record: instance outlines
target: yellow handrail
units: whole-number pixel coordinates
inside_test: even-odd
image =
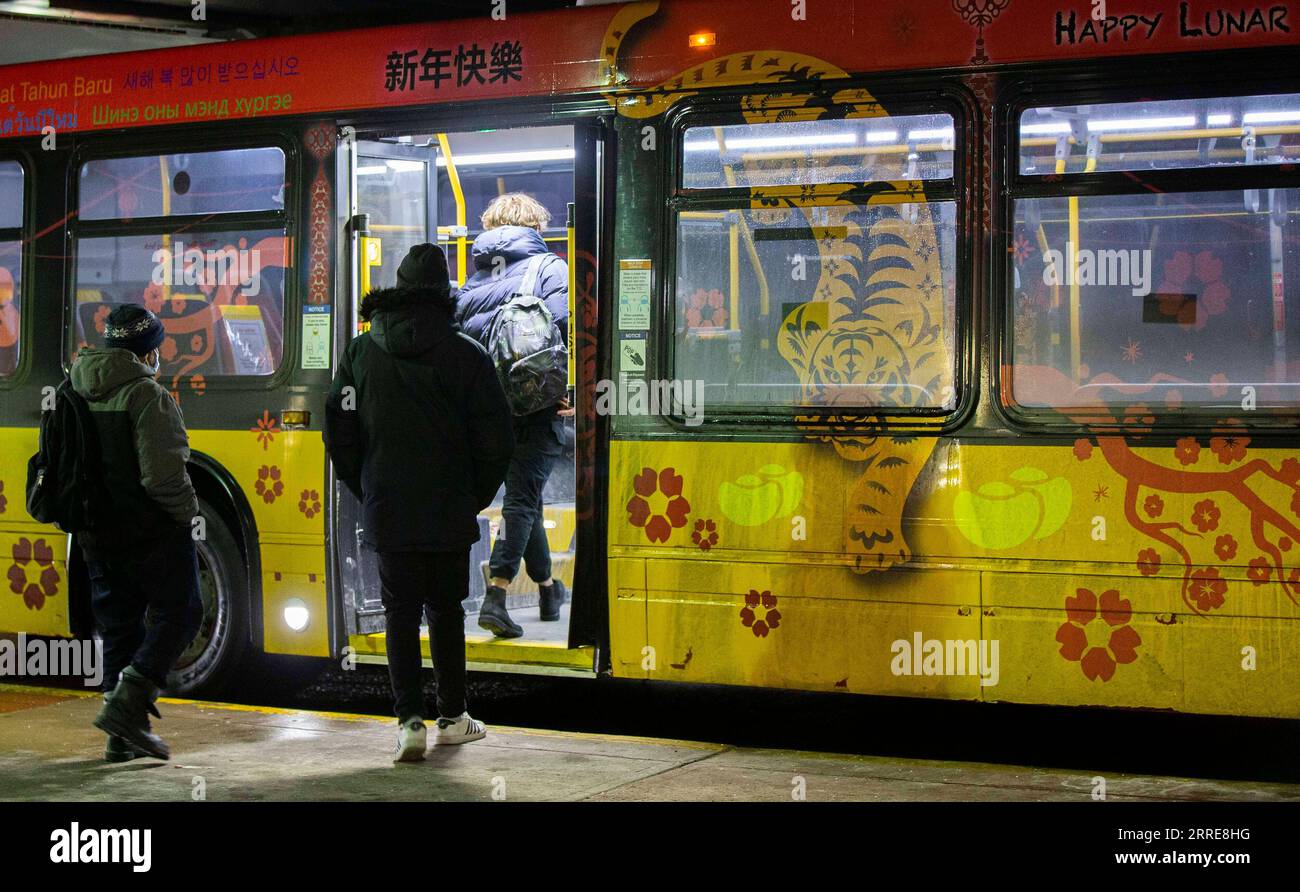
[[[446,133],[437,133],[436,137],[446,163],[446,168],[456,205],[456,225],[463,230],[466,225],[466,212],[464,195],[448,139]],[[458,286],[463,285],[467,276],[467,240],[463,234],[457,237],[457,258]]]

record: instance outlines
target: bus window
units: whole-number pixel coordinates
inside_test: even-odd
[[[955,408],[957,245],[957,211],[952,195],[954,120],[949,114],[770,124],[690,127],[681,138],[681,186],[686,190],[676,220],[672,378],[704,382],[704,403],[710,413],[735,409],[827,407],[942,412]],[[862,199],[863,194],[889,193],[899,179],[923,184],[919,201]],[[757,207],[763,186],[814,190],[808,198],[777,196]],[[754,186],[755,192],[737,197],[733,187]]]
[[[1200,168],[1293,162],[1300,157],[1300,93],[1210,99],[1117,103],[1094,106],[1064,106],[1027,109],[1020,120],[1020,173],[1027,175],[1053,175],[1071,172],[1132,171],[1185,168]],[[1095,140],[1094,151],[1089,151],[1089,140]]]
[[[285,199],[285,155],[278,147],[261,147],[169,155],[95,159],[81,166],[79,216],[83,220],[129,220],[148,217],[240,212],[283,211]]]
[[[283,152],[278,148],[256,148],[191,154],[91,160],[81,167],[80,178],[90,210],[75,227],[74,305],[70,327],[70,354],[84,346],[102,346],[104,322],[114,306],[127,302],[143,305],[161,317],[167,334],[161,349],[164,378],[269,375],[278,367],[283,355],[285,292],[293,255],[282,211],[286,183]],[[127,232],[120,227],[135,216],[164,218],[141,233],[139,221]],[[221,226],[223,213],[240,211],[240,224]]]
[[[687,129],[682,146],[682,187],[689,189],[876,181],[906,179],[941,180],[953,177],[954,133],[951,115],[932,114],[696,127]],[[909,171],[912,154],[918,153],[925,159]]]
[[[19,356],[22,262],[22,233],[24,205],[24,171],[19,163],[11,161],[0,161],[0,377],[11,375],[17,366]]]
[[[1145,112],[1126,104],[1026,111],[1020,133],[1047,117],[1075,112],[1084,132],[1144,135],[1136,150],[1143,165],[1189,167],[1186,190],[1116,189],[1124,194],[1016,198],[1008,276],[1012,399],[1022,409],[1142,410],[1141,415],[1239,414],[1257,409],[1287,410],[1300,407],[1300,188],[1222,189],[1210,181],[1195,192],[1196,179],[1214,176],[1208,165],[1242,164],[1239,135],[1220,152],[1214,137],[1205,137],[1206,116],[1231,116],[1235,124],[1284,118],[1278,97],[1195,101],[1195,110],[1176,103],[1152,103]],[[1300,124],[1300,97],[1291,97],[1294,124],[1274,127],[1291,131],[1260,137],[1255,164],[1277,164],[1291,158]],[[1080,179],[1101,168],[1094,161],[1111,153],[1094,134],[1088,154],[1095,160],[1080,173],[1071,161],[1058,167]],[[1139,159],[1114,149],[1109,170],[1137,163]],[[1188,139],[1203,145],[1188,154]]]

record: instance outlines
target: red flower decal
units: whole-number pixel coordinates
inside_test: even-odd
[[[1272,568],[1265,557],[1260,556],[1251,560],[1247,572],[1247,577],[1257,586],[1267,583],[1271,576]]]
[[[777,599],[771,592],[766,590],[761,592],[751,589],[746,596],[746,604],[739,613],[743,626],[750,628],[756,637],[766,637],[770,631],[778,627],[782,617],[780,611],[776,609]],[[761,610],[762,616],[758,616]]]
[[[1147,496],[1144,502],[1144,509],[1148,515],[1153,518],[1157,517],[1163,512],[1164,506],[1163,499],[1157,494],[1154,493]]]
[[[1191,521],[1202,534],[1216,529],[1221,515],[1220,510],[1211,498],[1196,502],[1191,517]]]
[[[1136,566],[1143,576],[1151,576],[1158,573],[1161,564],[1161,560],[1157,551],[1151,547],[1143,550],[1139,553]]]
[[[284,485],[281,479],[281,472],[279,468],[274,466],[262,466],[258,472],[258,478],[255,484],[255,490],[264,500],[269,505],[284,492]]]
[[[1284,460],[1279,467],[1279,474],[1284,481],[1293,484],[1300,482],[1300,460],[1291,457]]]
[[[27,609],[38,610],[43,608],[46,598],[52,597],[58,593],[59,574],[53,563],[53,549],[44,539],[38,539],[34,542],[24,537],[15,542],[11,551],[13,562],[6,574],[10,589],[15,594],[21,595]]]
[[[1215,544],[1215,551],[1216,555],[1220,560],[1227,561],[1231,560],[1236,556],[1238,545],[1234,537],[1230,534],[1225,534],[1217,537]]]
[[[1141,645],[1141,638],[1129,624],[1131,617],[1131,603],[1121,598],[1116,590],[1107,590],[1098,598],[1091,590],[1079,588],[1074,597],[1067,597],[1065,602],[1067,621],[1058,628],[1056,640],[1061,646],[1060,653],[1065,659],[1080,663],[1084,675],[1091,680],[1109,681],[1114,675],[1117,665],[1133,663],[1137,658],[1136,648]]]
[[[1083,461],[1091,457],[1093,449],[1091,442],[1085,438],[1076,439],[1073,449],[1073,453],[1078,460]]]
[[[631,525],[644,528],[647,536],[653,542],[667,542],[673,529],[685,526],[691,505],[682,495],[683,479],[671,466],[656,473],[653,469],[646,467],[633,480],[634,495],[626,505]],[[663,504],[659,512],[653,508],[650,500],[658,495]]]
[[[1250,439],[1246,437],[1232,436],[1225,437],[1212,437],[1210,441],[1210,449],[1218,458],[1220,463],[1227,465],[1244,459]]]
[[[1185,437],[1178,440],[1175,447],[1175,456],[1183,466],[1195,464],[1199,458],[1201,448],[1195,437]]]
[[[691,537],[693,542],[702,550],[707,551],[718,543],[718,534],[715,522],[711,519],[696,520]]]
[[[1224,603],[1224,596],[1227,590],[1227,582],[1219,576],[1218,568],[1202,568],[1192,573],[1189,594],[1200,610],[1206,611],[1221,607]]]
[[[309,519],[320,513],[322,508],[318,491],[314,490],[303,490],[300,496],[300,500],[298,504],[298,509]]]

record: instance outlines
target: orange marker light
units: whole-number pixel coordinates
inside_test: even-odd
[[[713,32],[699,32],[690,35],[689,40],[690,47],[707,47],[716,45],[716,34]]]

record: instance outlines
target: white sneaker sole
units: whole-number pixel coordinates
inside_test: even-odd
[[[486,737],[486,730],[480,732],[462,735],[439,737],[435,737],[434,742],[435,745],[458,745],[483,739]]]
[[[393,759],[393,763],[406,763],[423,761],[425,757],[425,747],[421,746],[408,746],[398,750]]]

